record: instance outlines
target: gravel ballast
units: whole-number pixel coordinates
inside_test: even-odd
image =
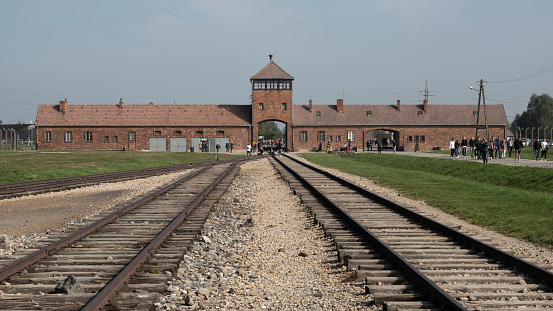
[[[169,294],[156,304],[158,310],[218,309],[225,310],[371,310],[366,301],[368,297],[364,294],[363,281],[355,280],[353,272],[348,272],[337,259],[337,255],[330,239],[324,237],[322,230],[315,225],[307,210],[293,194],[287,183],[281,180],[267,159],[242,164],[240,173],[216,206],[205,227],[202,237],[184,259],[176,277],[168,289]]]

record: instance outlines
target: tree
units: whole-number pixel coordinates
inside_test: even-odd
[[[284,134],[282,130],[278,128],[277,122],[273,121],[267,121],[259,124],[258,129],[258,134],[259,136],[263,136],[265,140],[273,139],[275,140],[284,138]]]
[[[0,118],[0,124],[3,124],[3,122]]]
[[[549,128],[553,128],[553,98],[545,93],[541,95],[533,94],[530,98],[530,100],[527,106],[527,110],[521,114],[516,114],[515,118],[511,124],[511,129],[514,130],[518,127],[522,128],[533,127]]]

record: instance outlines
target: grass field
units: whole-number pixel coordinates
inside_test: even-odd
[[[514,237],[524,239],[537,244],[553,247],[553,192],[553,169],[491,164],[484,165],[478,162],[454,161],[447,159],[413,157],[404,155],[359,153],[345,158],[340,158],[322,153],[305,153],[303,157],[313,162],[328,167],[336,168],[348,173],[366,177],[384,186],[393,188],[405,195],[422,200],[433,206],[460,217],[472,223],[480,225]]]
[[[0,153],[0,184],[56,178],[77,176],[154,167],[215,160],[215,153],[187,153],[165,152],[115,151],[41,151],[25,152],[4,151]],[[241,156],[219,153],[219,158],[224,159]]]

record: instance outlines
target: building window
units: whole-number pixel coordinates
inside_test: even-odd
[[[321,116],[321,111],[316,111],[316,116]]]
[[[161,135],[161,131],[157,130],[155,132],[154,130],[154,135]]]
[[[218,137],[219,136],[222,136],[226,133],[224,131],[220,130],[218,131],[217,132]]]
[[[306,142],[308,138],[307,137],[307,131],[301,131],[300,134],[300,141]]]
[[[291,85],[290,81],[281,81],[279,85],[279,89],[285,90],[289,90],[290,89],[290,85]]]
[[[66,131],[65,134],[65,142],[72,142],[73,140],[72,136],[72,132],[70,131]]]
[[[337,135],[336,138],[336,142],[341,142],[341,135]]]
[[[412,136],[408,136],[408,142],[413,142],[413,137]]]
[[[278,82],[275,80],[268,80],[266,84],[266,89],[270,90],[277,89],[278,89]]]
[[[287,104],[286,103],[282,103],[282,110],[287,110]]]
[[[173,133],[176,135],[182,135],[182,131],[178,130]]]
[[[105,141],[106,143],[109,142],[109,136],[105,136]]]
[[[355,132],[353,131],[348,131],[348,141],[355,141]]]
[[[331,135],[328,136],[328,141],[331,142],[333,141],[333,136]]]
[[[50,131],[46,131],[45,133],[44,140],[46,142],[51,142],[52,138],[52,133]]]
[[[264,108],[263,103],[259,103],[259,110],[263,110]]]
[[[325,132],[323,131],[319,131],[318,133],[319,141],[325,141]]]
[[[118,136],[114,136],[113,138],[113,142],[117,143],[118,141]]]
[[[254,84],[254,89],[265,89],[265,82],[263,81],[255,81]]]
[[[129,135],[129,141],[134,142],[136,141],[136,133],[134,132],[130,132]]]
[[[92,142],[93,140],[93,135],[91,131],[86,131],[85,136],[85,141],[88,142]]]
[[[367,111],[367,116],[372,116],[372,111]]]
[[[418,111],[418,116],[423,116],[424,115],[424,111]]]
[[[196,135],[203,135],[203,131],[196,131]]]
[[[423,135],[420,137],[421,143],[425,143],[425,136]]]

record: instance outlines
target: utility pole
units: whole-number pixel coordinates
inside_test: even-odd
[[[430,95],[428,88],[428,81],[426,81],[424,95],[424,99],[428,105],[429,101],[429,97],[431,96],[435,96],[431,94]]]
[[[476,130],[475,137],[478,138],[478,131],[480,127],[479,121],[480,117],[481,105],[481,100],[482,102],[482,106],[484,114],[484,118],[486,133],[486,139],[489,139],[489,130],[487,118],[485,102],[484,89],[484,82],[481,78],[480,82],[480,86],[478,102],[477,118],[476,123]]]

